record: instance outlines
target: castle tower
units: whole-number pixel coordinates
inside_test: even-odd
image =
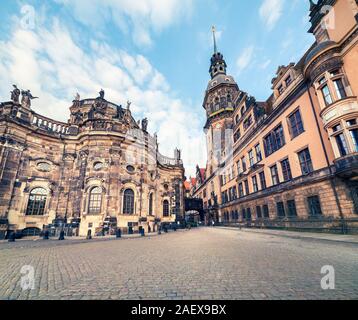
[[[216,35],[215,27],[212,28],[213,34],[214,50],[209,71],[211,78],[208,85],[204,99],[203,106],[206,111],[207,119],[205,130],[207,141],[208,163],[207,168],[207,172],[210,176],[222,161],[227,157],[227,151],[231,144],[232,136],[232,129],[233,125],[232,116],[235,108],[234,103],[240,92],[239,88],[232,76],[228,75],[226,71],[227,65],[222,54],[217,50]]]

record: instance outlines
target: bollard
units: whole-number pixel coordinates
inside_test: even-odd
[[[65,240],[65,233],[63,230],[60,232],[59,241],[61,241]]]
[[[163,234],[161,232],[161,228],[159,226],[158,231],[158,235],[159,235]]]
[[[141,237],[145,237],[145,231],[143,227],[140,231]]]
[[[173,229],[175,233],[177,230],[177,226],[174,226]]]
[[[16,240],[16,234],[17,233],[13,232],[9,235],[8,242],[15,242]]]
[[[118,239],[122,237],[122,234],[121,229],[117,229],[116,232],[116,238]]]
[[[168,229],[165,225],[164,230],[165,231],[163,232],[168,233]]]
[[[86,239],[88,240],[92,240],[92,231],[90,230],[89,229],[87,235]]]
[[[46,230],[43,235],[43,240],[49,240],[49,232],[50,231]]]

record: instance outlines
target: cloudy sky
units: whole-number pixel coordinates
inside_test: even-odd
[[[194,174],[195,164],[206,165],[205,142],[203,138],[203,127],[205,123],[205,113],[201,106],[209,76],[209,62],[213,49],[210,27],[216,24],[219,50],[225,55],[229,74],[233,75],[241,88],[260,100],[266,100],[271,93],[270,83],[279,65],[296,62],[314,40],[312,35],[307,34],[309,0],[83,0],[1,0],[0,21],[0,101],[9,100],[9,92],[13,83],[24,89],[31,89],[33,94],[40,97],[33,105],[35,111],[58,120],[67,121],[69,114],[68,109],[77,91],[83,98],[96,97],[101,88],[105,89],[107,100],[123,105],[128,100],[133,101],[132,110],[137,120],[148,116],[150,133],[158,132],[161,152],[168,156],[173,156],[173,150],[176,146],[181,147],[188,176]]]

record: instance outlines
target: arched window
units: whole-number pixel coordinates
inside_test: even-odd
[[[123,204],[123,214],[132,215],[134,214],[134,192],[132,189],[128,189],[124,191]]]
[[[169,201],[167,200],[166,199],[163,203],[163,216],[165,217],[169,217]]]
[[[26,215],[31,216],[37,216],[44,215],[47,197],[47,193],[46,189],[40,188],[34,188],[30,193],[29,199],[26,212]]]
[[[149,197],[149,215],[152,216],[153,214],[153,194],[151,193]]]
[[[102,203],[102,188],[100,187],[95,187],[90,191],[88,209],[88,213],[91,214],[100,214],[102,210],[101,211]]]

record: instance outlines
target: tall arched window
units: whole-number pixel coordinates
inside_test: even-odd
[[[149,197],[149,215],[152,216],[153,214],[153,194],[151,193]]]
[[[34,188],[30,193],[29,199],[26,212],[26,215],[31,216],[35,216],[44,215],[47,197],[47,193],[46,189],[42,188]]]
[[[166,199],[163,203],[163,216],[165,217],[169,217],[169,201],[167,200]]]
[[[132,215],[134,214],[134,192],[132,189],[128,189],[124,191],[123,202],[123,214]]]
[[[91,214],[100,214],[102,210],[102,188],[100,187],[95,187],[90,191],[88,209],[88,213]]]

